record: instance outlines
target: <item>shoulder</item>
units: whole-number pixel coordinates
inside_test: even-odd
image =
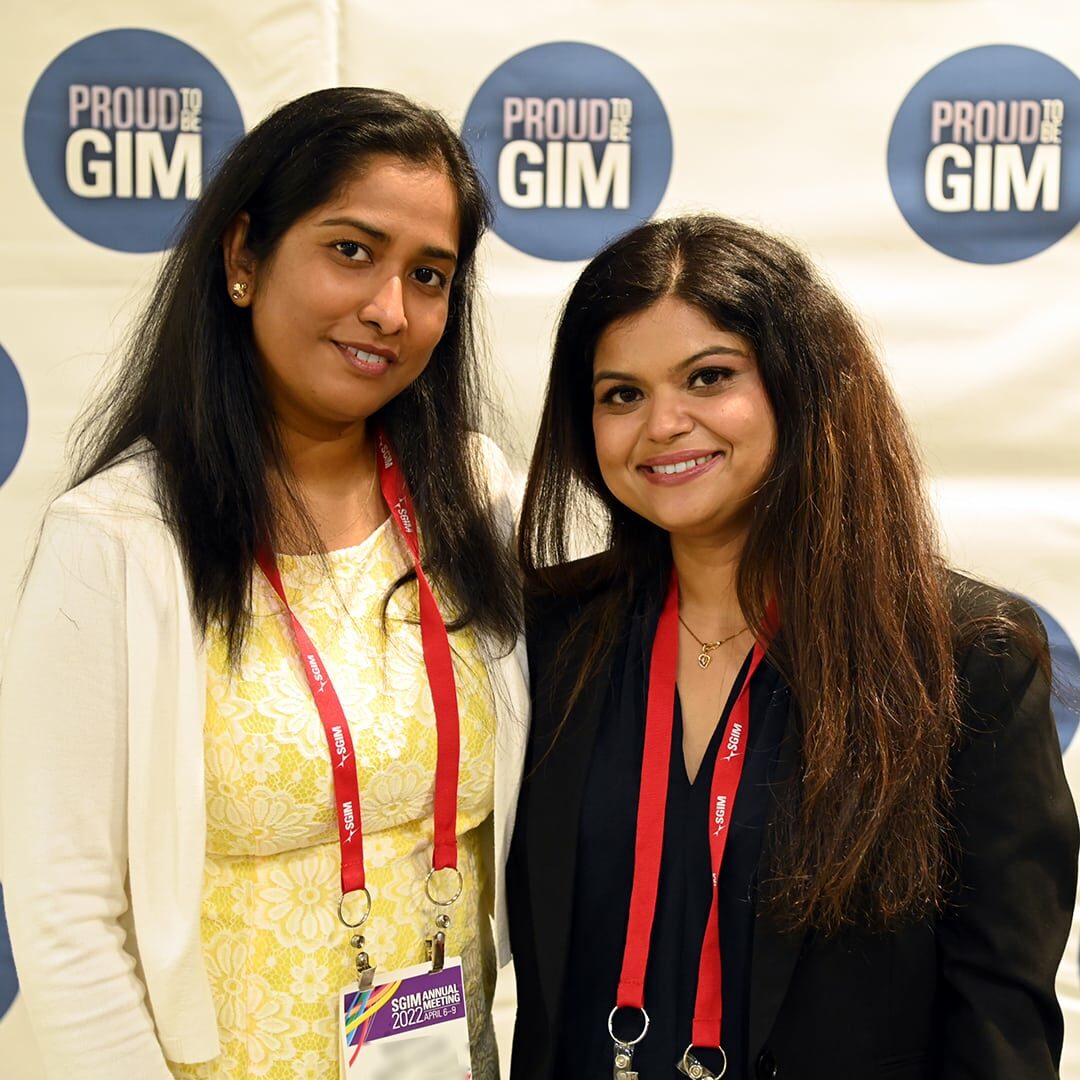
[[[1033,683],[1048,686],[1049,665],[1046,632],[1034,608],[1023,598],[981,581],[950,571],[949,588],[952,605],[959,687],[963,704],[970,718],[987,718],[1011,714]]]
[[[48,565],[51,559],[59,567],[79,567],[100,564],[111,568],[110,573],[120,573],[119,566],[143,567],[149,579],[170,573],[176,554],[175,537],[165,521],[156,496],[156,463],[153,451],[144,445],[136,447],[107,467],[57,497],[46,510],[32,564]]]
[[[477,465],[479,475],[484,481],[491,496],[495,498],[511,498],[516,502],[520,502],[520,493],[523,483],[523,478],[515,474],[501,448],[488,436],[479,432],[469,432],[467,439],[467,446]]]
[[[57,497],[50,505],[46,516],[90,519],[147,520],[162,523],[162,517],[156,494],[156,455],[147,443],[134,447],[110,465]]]
[[[481,488],[481,498],[490,509],[499,534],[508,545],[512,540],[522,499],[524,478],[513,470],[499,446],[488,436],[478,432],[469,432],[465,443],[466,453],[470,455],[474,464],[474,476]]]
[[[544,684],[550,691],[571,672],[575,682],[580,663],[598,647],[603,654],[612,641],[597,642],[597,634],[605,620],[610,624],[610,601],[616,589],[603,554],[552,567],[525,590],[524,619],[529,669],[534,688]]]
[[[53,500],[47,509],[24,582],[20,610],[46,612],[61,608],[70,615],[82,609],[87,624],[105,625],[106,612],[120,613],[135,594],[144,599],[153,598],[159,613],[166,619],[179,608],[185,584],[173,535],[163,519],[154,494],[155,488],[153,454],[144,448],[137,448]]]
[[[569,628],[578,622],[610,592],[614,585],[605,552],[546,569],[526,590],[524,604],[527,635],[548,634],[561,628]]]
[[[1033,606],[1020,596],[980,580],[951,570],[948,577],[948,593],[952,608],[952,617],[959,660],[981,652],[997,655],[1014,652],[1031,660],[1039,659],[1046,647],[1046,634],[1041,621]]]
[[[1033,627],[1037,621],[1037,616],[1030,604],[1017,595],[978,579],[951,569],[948,573],[947,588],[952,607],[953,622],[959,629],[969,623],[1004,616],[1008,619],[1018,619]]]

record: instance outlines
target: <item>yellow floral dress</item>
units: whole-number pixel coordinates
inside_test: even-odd
[[[201,928],[205,960],[217,1011],[222,1054],[209,1064],[170,1066],[175,1077],[193,1080],[335,1080],[338,1076],[337,996],[356,977],[350,932],[339,923],[340,858],[331,769],[324,733],[279,600],[258,572],[253,587],[254,622],[237,669],[231,672],[221,636],[210,641],[205,746],[208,835]],[[290,605],[320,652],[349,719],[359,773],[365,860],[374,907],[364,930],[368,950],[381,972],[423,961],[423,941],[434,925],[423,882],[431,864],[436,729],[422,656],[414,582],[392,596],[384,634],[380,607],[388,587],[410,563],[389,519],[359,546],[329,553],[332,581],[314,556],[278,556],[279,567]],[[453,910],[447,950],[463,956],[474,1078],[497,1080],[498,1068],[490,1010],[495,971],[482,852],[493,807],[494,703],[483,660],[471,631],[451,633],[461,724],[461,766],[457,827],[464,892]]]

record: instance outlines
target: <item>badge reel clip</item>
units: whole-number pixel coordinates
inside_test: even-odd
[[[351,893],[343,894],[339,902],[338,911],[339,919],[346,928],[358,931],[366,922],[371,912],[372,903],[370,891],[364,887]],[[350,940],[351,947],[357,950],[356,965],[359,992],[370,991],[377,967],[371,963],[369,955],[365,950],[365,937],[359,932],[353,934]],[[351,921],[346,917],[345,906],[347,897],[362,894],[364,905],[363,912],[356,921]]]
[[[639,1008],[643,1021],[642,1031],[633,1039],[624,1040],[614,1034],[613,1021],[621,1006],[617,1005],[611,1011],[608,1020],[608,1030],[614,1044],[613,1080],[639,1080],[639,1073],[632,1069],[632,1060],[635,1046],[646,1036],[650,1023],[649,1016],[643,1007]]]
[[[718,1080],[726,1074],[727,1064],[726,1054],[721,1047],[717,1047],[723,1059],[719,1073],[713,1073],[710,1069],[699,1062],[692,1052],[694,1044],[690,1044],[686,1049],[677,1066],[678,1071],[692,1080]]]
[[[425,940],[427,959],[432,965],[431,972],[436,973],[443,970],[446,957],[446,930],[452,925],[449,910],[460,897],[463,890],[463,876],[455,866],[441,868],[438,872],[434,867],[428,873],[425,884],[425,891],[430,902],[437,908],[448,909],[437,911],[434,921],[436,929],[433,935]],[[432,887],[433,876],[443,870],[450,870],[456,877],[456,885],[452,897],[440,899]]]

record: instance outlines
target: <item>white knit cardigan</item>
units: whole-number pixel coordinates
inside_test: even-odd
[[[151,451],[144,448],[57,499],[50,507],[10,635],[0,699],[0,815],[3,831],[5,905],[21,989],[49,1078],[170,1080],[165,1060],[194,1062],[212,1059],[220,1052],[214,1007],[201,953],[200,918],[206,831],[203,765],[206,665],[202,639],[194,622],[180,553],[153,497]],[[528,700],[523,642],[501,659],[485,649],[497,716],[494,840],[489,869],[495,882],[495,940],[500,963],[510,956],[503,877],[525,746]],[[508,532],[513,517],[512,480],[500,453],[489,441],[481,440],[497,514]]]

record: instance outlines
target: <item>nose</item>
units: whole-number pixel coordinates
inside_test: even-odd
[[[659,388],[648,403],[645,430],[649,439],[656,443],[665,443],[692,430],[694,422],[687,407],[688,403],[680,393],[673,389]]]
[[[404,329],[407,323],[403,297],[403,288],[401,278],[396,274],[391,274],[384,278],[374,294],[367,298],[360,308],[359,315],[362,322],[378,330],[382,335],[389,336],[397,333]]]

